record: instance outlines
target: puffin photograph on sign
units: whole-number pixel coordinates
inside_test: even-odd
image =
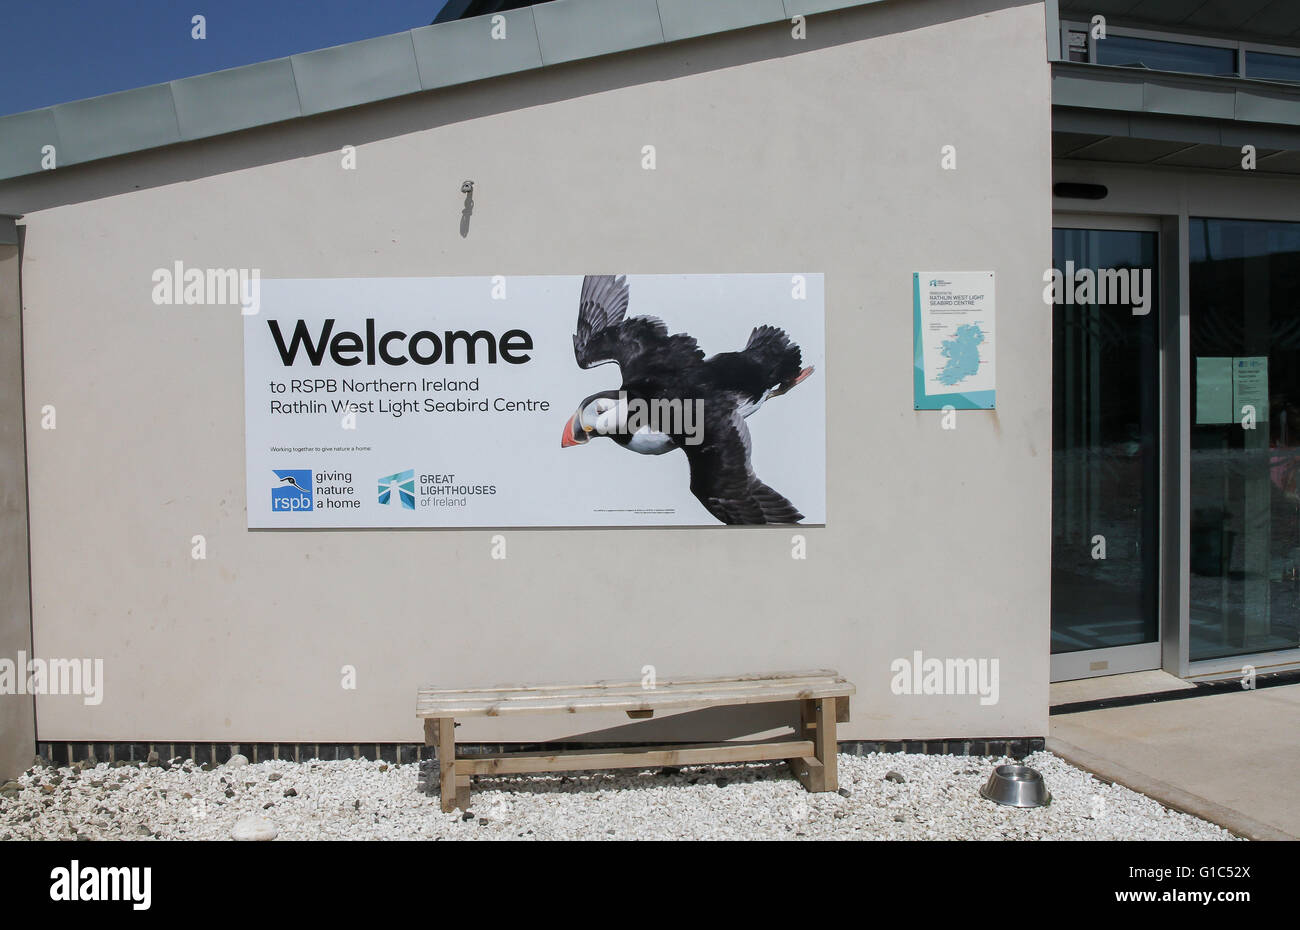
[[[260,313],[245,316],[245,424],[249,528],[302,529],[349,527],[600,527],[816,525],[825,524],[826,421],[823,278],[820,274],[754,274],[512,276],[400,278],[263,279]]]
[[[625,278],[605,275],[584,277],[573,344],[576,361],[584,369],[615,363],[622,374],[622,386],[586,397],[565,425],[560,442],[563,448],[584,444],[594,437],[607,437],[624,448],[643,455],[658,455],[682,449],[690,465],[690,491],[712,515],[725,524],[799,523],[804,518],[795,505],[756,476],[751,462],[751,435],[745,420],[772,398],[783,395],[808,378],[815,368],[802,366],[802,352],[782,329],[768,325],[755,326],[742,350],[706,356],[695,338],[686,333],[669,334],[665,322],[650,316],[627,317],[630,293]]]

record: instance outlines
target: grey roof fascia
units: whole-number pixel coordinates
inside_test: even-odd
[[[52,107],[38,110],[28,111],[0,118],[0,177],[14,177],[38,172],[50,163],[49,156],[53,154],[56,164],[61,143]]]
[[[656,0],[559,0],[533,6],[543,64],[550,65],[609,54],[664,43],[664,37]]]
[[[532,6],[524,7],[488,16],[475,17],[414,29],[411,33],[421,86],[426,90],[444,87],[541,67],[543,63]]]
[[[829,12],[853,6],[866,5],[871,3],[884,2],[884,0],[868,0],[864,3],[846,3],[835,0],[783,0],[787,20],[799,15],[803,16]]]
[[[419,92],[423,89],[412,38],[409,31],[289,56],[303,116],[311,115]]]
[[[786,18],[783,0],[711,0],[704,2],[697,0],[658,0],[658,9],[665,41],[670,42],[782,20]]]
[[[1177,74],[1095,64],[1054,62],[1052,68],[1051,100],[1053,106],[1272,124],[1282,126],[1300,126],[1300,86],[1250,79]]]
[[[233,132],[300,116],[302,111],[291,59],[283,58],[193,77],[175,80],[170,83],[182,139],[189,140]]]
[[[51,108],[58,137],[57,165],[74,164],[179,142],[181,137],[170,84],[160,84],[58,105]]]
[[[1151,115],[1053,106],[1052,115],[1052,133],[1067,133],[1098,137],[1123,137],[1155,141],[1240,147],[1250,143],[1260,149],[1300,151],[1300,126],[1282,126],[1219,120],[1208,118]]]
[[[885,0],[553,0],[524,8],[448,22],[268,61],[0,117],[0,181],[41,171],[247,129],[516,72],[686,39],[789,20],[793,17],[869,5]],[[1267,102],[1255,102],[1256,111],[1263,112]],[[53,146],[53,161],[44,147]]]

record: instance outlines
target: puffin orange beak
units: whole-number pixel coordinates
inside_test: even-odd
[[[577,412],[569,418],[566,423],[562,434],[561,447],[566,448],[584,443],[589,440],[584,431],[580,432],[576,422],[577,418]]]

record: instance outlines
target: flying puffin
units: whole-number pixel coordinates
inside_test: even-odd
[[[689,461],[692,493],[714,517],[726,524],[796,524],[804,517],[789,500],[762,482],[752,470],[750,434],[744,420],[771,398],[785,393],[811,375],[814,369],[801,367],[801,351],[781,329],[767,325],[754,328],[743,351],[718,353],[706,359],[695,338],[683,333],[670,335],[661,319],[647,316],[626,317],[630,291],[624,276],[598,275],[583,278],[574,344],[576,362],[584,369],[615,362],[622,372],[622,387],[586,397],[564,427],[560,446],[566,448],[588,442],[592,434],[607,436],[622,446],[640,454],[661,454],[681,448]],[[615,427],[620,395],[630,402],[681,401],[683,405],[702,400],[703,416],[702,433],[689,436],[678,421],[660,432],[645,424],[634,431]]]

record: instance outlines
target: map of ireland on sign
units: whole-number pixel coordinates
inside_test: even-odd
[[[984,341],[984,336],[978,324],[964,324],[959,326],[954,338],[943,342],[942,355],[947,359],[947,363],[939,375],[939,381],[946,385],[957,385],[978,373],[980,361],[979,347]]]
[[[913,279],[914,309],[914,389],[916,409],[942,409],[949,405],[958,409],[992,409],[995,405],[996,371],[995,355],[996,337],[993,272],[917,272]]]

